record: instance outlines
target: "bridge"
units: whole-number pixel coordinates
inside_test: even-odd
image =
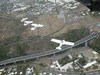
[[[24,56],[17,57],[5,60],[1,61],[0,62],[0,66],[6,65],[9,64],[18,62],[23,61],[30,60],[28,59],[33,59],[46,56],[58,53],[62,51],[67,50],[73,48],[70,46],[66,46],[62,47],[62,50],[61,51],[56,49],[46,51],[38,53],[28,55]],[[84,38],[77,41],[76,41],[74,46],[73,47],[77,46],[81,44],[85,43],[85,46],[87,46],[87,42],[92,39],[98,36],[98,33],[96,32],[94,32],[89,35],[85,37]]]

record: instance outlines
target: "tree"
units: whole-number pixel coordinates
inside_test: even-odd
[[[30,47],[25,43],[19,43],[21,44],[16,44],[16,51],[19,55],[23,56],[21,55],[25,55],[25,51]]]
[[[8,53],[7,48],[6,48],[2,46],[0,48],[0,60],[3,60],[8,58],[7,53]]]
[[[83,58],[81,58],[80,57],[79,62],[81,65],[85,65],[87,61]]]
[[[71,61],[69,57],[67,56],[66,56],[61,59],[57,61],[63,66],[64,64],[65,66],[65,64],[70,62]]]
[[[89,36],[90,30],[87,28],[83,28],[79,29],[75,29],[70,31],[66,34],[66,36],[65,40],[73,41],[74,42],[79,40],[87,36],[88,34]]]
[[[96,51],[96,52],[100,53],[100,35],[99,37],[95,39],[92,43],[90,43],[89,47],[90,47]]]

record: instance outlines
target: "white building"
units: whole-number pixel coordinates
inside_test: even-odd
[[[84,66],[82,67],[85,69],[92,66],[93,65],[97,63],[97,61],[93,61],[89,63],[88,63]]]
[[[60,68],[61,71],[64,71],[62,70],[66,71],[70,68],[71,70],[73,68],[72,63],[73,65],[73,62],[69,62],[71,63],[68,63]]]

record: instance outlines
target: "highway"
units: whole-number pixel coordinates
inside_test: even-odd
[[[34,54],[23,56],[18,57],[5,60],[1,61],[0,62],[0,66],[12,63],[17,63],[15,62],[23,61],[27,60],[41,57],[53,54],[63,51],[68,49],[73,48],[70,46],[64,46],[61,51],[60,50],[56,50],[56,49],[46,51]],[[88,36],[75,42],[75,46],[72,46],[74,47],[86,42],[87,41],[88,41],[98,36],[98,33],[93,33]]]

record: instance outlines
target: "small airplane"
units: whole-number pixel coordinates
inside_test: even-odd
[[[21,21],[22,22],[26,21],[28,18],[27,16],[26,18],[22,18]]]
[[[72,42],[67,42],[69,41],[55,39],[54,38],[50,40],[53,42],[61,44],[57,47],[56,48],[56,49],[61,50],[61,46],[63,45],[67,45],[74,46],[74,43]]]
[[[31,30],[35,30],[36,28],[43,27],[43,25],[39,24],[30,24],[34,27],[31,28]]]
[[[24,26],[26,26],[33,23],[33,21],[24,21]]]

